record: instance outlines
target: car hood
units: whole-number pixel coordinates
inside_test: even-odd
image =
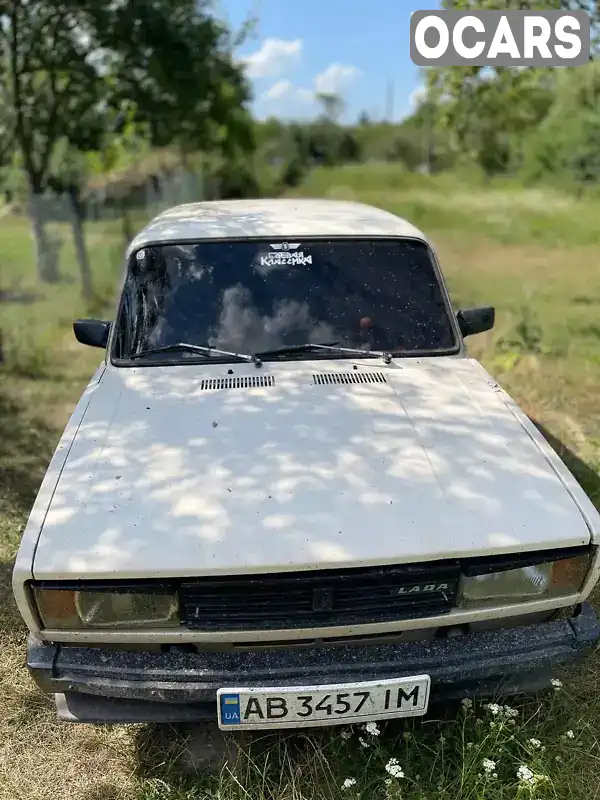
[[[188,365],[163,367],[107,368],[95,388],[57,484],[36,549],[32,573],[39,579],[100,578],[140,578],[290,570],[407,562],[574,546],[590,542],[590,532],[575,500],[485,371],[471,358],[396,359],[390,366],[374,360],[267,363],[260,369],[250,365]]]

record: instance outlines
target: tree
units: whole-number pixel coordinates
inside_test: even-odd
[[[94,4],[93,20],[97,36],[98,52],[102,54],[112,88],[108,103],[118,110],[125,103],[133,103],[137,110],[136,121],[148,124],[151,144],[158,147],[177,143],[183,153],[217,146],[227,151],[253,149],[252,124],[247,107],[250,97],[250,89],[241,67],[233,61],[232,52],[234,41],[226,26],[210,14],[210,3],[205,0],[155,0],[151,4],[144,0],[132,0],[119,4]]]
[[[511,143],[518,143],[519,137],[536,125],[544,118],[553,100],[555,74],[546,69],[536,69],[518,70],[510,68],[483,69],[478,67],[433,68],[428,76],[431,94],[435,99],[436,126],[450,133],[458,150],[472,158],[482,169],[488,177],[507,168],[511,159]]]
[[[597,184],[600,179],[600,65],[594,61],[585,67],[562,70],[557,80],[555,100],[542,124],[530,134],[525,143],[524,175],[531,179],[556,177],[573,185],[579,189],[588,184]]]
[[[428,71],[428,89],[436,95],[438,111],[436,126],[452,134],[455,147],[478,163],[487,177],[505,170],[513,163],[520,163],[523,157],[520,144],[524,136],[544,119],[553,101],[558,70],[540,69],[487,68],[469,66],[437,68]],[[465,10],[496,9],[571,9],[585,7],[594,17],[598,14],[596,3],[575,0],[470,0],[444,0],[442,7]]]
[[[106,147],[107,120],[131,101],[136,111],[136,123],[147,123],[152,145],[177,144],[184,153],[193,148],[219,147],[229,152],[252,147],[250,119],[245,104],[250,94],[241,69],[232,62],[230,37],[225,27],[209,15],[207,3],[196,0],[131,0],[125,3],[99,3],[95,0],[6,0],[0,7],[0,93],[4,101],[0,134],[4,127],[9,147],[16,151],[27,180],[39,275],[43,280],[56,280],[58,276],[47,258],[48,248],[40,202],[46,187],[64,185],[64,175],[52,170],[57,150],[64,142],[77,152],[89,152]],[[70,170],[67,185],[74,192],[79,190]]]
[[[17,152],[19,162],[25,172],[29,193],[29,206],[36,247],[38,270],[41,279],[52,281],[58,279],[57,266],[48,259],[49,249],[42,216],[40,199],[47,185],[54,148],[61,138],[66,138],[80,146],[93,147],[102,130],[98,107],[102,97],[101,82],[96,69],[88,60],[86,15],[73,3],[59,0],[55,3],[37,1],[7,0],[0,16],[0,77],[4,107],[7,146]]]
[[[318,93],[316,96],[318,101],[321,103],[323,110],[323,116],[326,121],[333,124],[337,124],[344,110],[345,106],[344,100],[340,95],[333,93]]]

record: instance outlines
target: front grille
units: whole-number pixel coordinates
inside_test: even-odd
[[[377,567],[217,578],[205,578],[181,583],[180,602],[184,623],[191,629],[204,631],[313,628],[343,625],[366,624],[446,614],[454,607],[460,572],[460,562],[445,562],[439,565],[421,565]]]

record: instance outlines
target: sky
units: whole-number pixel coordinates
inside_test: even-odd
[[[218,0],[216,11],[236,31],[249,17],[257,20],[251,37],[239,49],[237,57],[244,61],[254,92],[253,110],[257,117],[304,118],[314,116],[320,107],[314,93],[320,92],[341,94],[345,102],[344,120],[353,122],[363,110],[373,119],[391,118],[398,121],[411,112],[422,88],[422,76],[418,67],[411,62],[409,52],[409,22],[412,11],[439,9],[439,0]]]

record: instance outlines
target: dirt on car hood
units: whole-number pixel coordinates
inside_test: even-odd
[[[264,364],[260,370],[248,364],[120,368],[108,367],[94,390],[57,485],[36,549],[33,570],[35,578],[144,578],[290,570],[410,562],[581,545],[590,541],[590,531],[576,501],[560,476],[485,371],[471,358],[396,359],[390,366],[376,360],[293,361]]]

